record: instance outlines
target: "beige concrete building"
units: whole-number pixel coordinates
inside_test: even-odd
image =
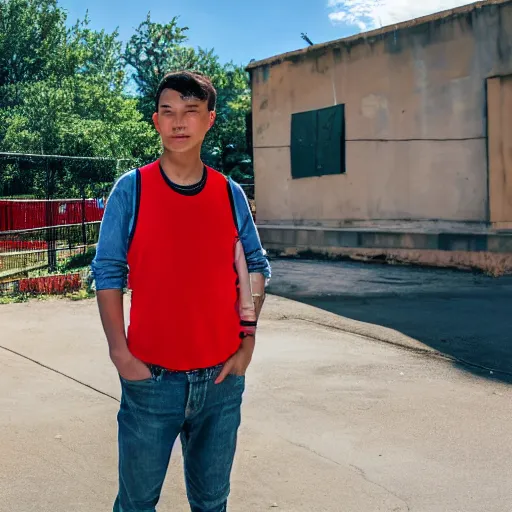
[[[512,0],[489,0],[356,36],[314,46],[250,64],[253,104],[253,142],[258,226],[266,247],[280,251],[311,251],[344,254],[402,254],[402,259],[456,261],[469,264],[512,252],[512,44]]]

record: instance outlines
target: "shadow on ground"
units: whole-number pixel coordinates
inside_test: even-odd
[[[364,322],[388,327],[414,338],[442,353],[470,364],[459,363],[460,367],[479,376],[512,383],[512,277],[493,278],[479,274],[453,270],[419,268],[346,262],[324,262],[305,260],[281,260],[273,260],[273,277],[269,289],[270,293],[302,302],[345,317]]]

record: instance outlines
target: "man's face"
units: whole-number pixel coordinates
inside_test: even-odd
[[[208,111],[207,101],[201,101],[192,97],[185,97],[175,90],[165,89],[161,94],[158,111],[153,116],[154,125],[161,137],[163,145],[168,151],[184,153],[201,146],[208,131],[213,125],[215,118],[215,112]]]

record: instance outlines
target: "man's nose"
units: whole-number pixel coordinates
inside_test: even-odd
[[[184,115],[180,113],[177,113],[175,117],[175,122],[173,128],[174,130],[179,131],[183,130],[185,128]]]

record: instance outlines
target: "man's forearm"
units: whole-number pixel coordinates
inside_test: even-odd
[[[258,320],[265,300],[265,276],[260,273],[251,273],[250,276],[251,287],[251,291],[255,307],[256,317]]]
[[[128,355],[128,351],[124,321],[123,298],[122,290],[111,289],[113,290],[101,290],[97,292],[97,299],[102,323],[105,334],[107,338],[111,358],[114,360]]]

